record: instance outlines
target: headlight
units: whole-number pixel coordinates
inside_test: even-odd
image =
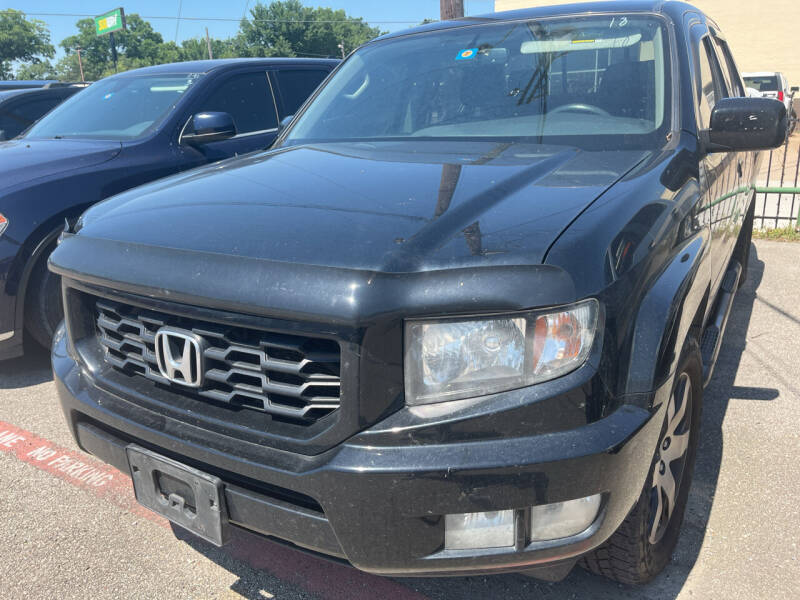
[[[406,403],[410,405],[426,404],[491,394],[539,383],[567,374],[582,365],[589,355],[597,327],[598,302],[591,299],[568,306],[511,315],[452,320],[407,321],[405,328],[405,377]]]
[[[2,235],[6,229],[8,225],[9,222],[7,218],[1,213],[0,214],[0,235]]]

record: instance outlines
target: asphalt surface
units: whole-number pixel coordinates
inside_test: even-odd
[[[181,534],[177,538],[167,524],[135,506],[126,477],[116,472],[113,489],[81,487],[69,476],[27,458],[27,452],[0,451],[0,598],[201,598],[360,599],[383,598],[417,599],[508,598],[571,599],[575,598],[668,599],[679,598],[770,599],[795,598],[800,594],[800,519],[799,434],[798,421],[800,346],[800,244],[759,241],[752,249],[749,278],[737,296],[713,380],[705,391],[702,438],[684,529],[672,563],[653,584],[638,589],[617,585],[576,568],[563,583],[544,583],[519,575],[465,578],[392,580],[370,576],[245,534],[221,551]],[[57,402],[44,351],[0,365],[0,438],[9,425],[36,437],[26,443],[57,446],[88,462],[70,439]]]

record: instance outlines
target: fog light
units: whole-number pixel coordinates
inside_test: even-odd
[[[569,537],[580,533],[587,529],[596,518],[600,506],[601,494],[568,501],[531,507],[531,541],[545,541]]]
[[[514,511],[510,510],[498,511],[445,515],[445,549],[450,550],[483,549],[514,546],[515,540]]]

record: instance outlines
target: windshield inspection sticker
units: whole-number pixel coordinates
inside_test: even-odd
[[[465,49],[459,51],[458,55],[456,56],[456,60],[469,60],[474,58],[478,53],[478,48],[471,48]]]

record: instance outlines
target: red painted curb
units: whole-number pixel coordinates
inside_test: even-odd
[[[390,598],[394,600],[423,600],[427,597],[391,579],[371,575],[350,567],[314,557],[242,531],[224,551],[254,568],[265,571],[278,578],[327,600],[366,600]],[[14,455],[20,460],[108,501],[125,510],[164,527],[169,527],[168,521],[138,504],[135,499],[129,477],[116,469],[85,454],[63,448],[32,433],[0,420],[0,451]]]
[[[104,499],[138,516],[167,527],[169,522],[137,503],[133,494],[129,478],[113,467],[97,460],[86,454],[66,449],[32,433],[0,420],[0,450],[14,455],[20,460]]]

